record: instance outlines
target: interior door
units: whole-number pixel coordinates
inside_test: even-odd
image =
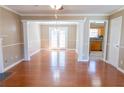
[[[110,22],[110,27],[111,25],[110,32],[110,40],[109,55],[109,63],[116,67],[118,67],[119,56],[119,52],[120,40],[121,31],[122,23],[122,17],[117,17],[119,18],[112,19]]]

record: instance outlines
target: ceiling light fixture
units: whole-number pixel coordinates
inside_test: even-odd
[[[50,5],[50,6],[54,11],[55,22],[54,29],[55,31],[59,31],[57,30],[57,26],[58,22],[57,23],[58,17],[58,11],[63,10],[64,9],[62,5]]]
[[[60,10],[64,8],[63,7],[62,5],[50,5],[51,8],[56,10]]]

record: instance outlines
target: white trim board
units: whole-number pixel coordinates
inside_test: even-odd
[[[122,7],[120,8],[115,10],[109,13],[101,14],[89,14],[91,13],[87,14],[59,14],[59,16],[109,16],[118,12],[122,10],[124,10],[124,7]],[[12,12],[21,16],[54,16],[54,14],[22,14],[18,12],[16,12],[16,11],[12,9],[7,7],[8,6],[2,5],[0,5],[0,7],[4,8]]]
[[[21,22],[37,22],[35,23],[44,22],[55,22],[55,20],[54,19],[50,20],[47,19],[47,20],[40,19],[42,20],[38,19],[33,20],[31,19],[22,19]],[[80,21],[86,19],[86,17],[81,18],[83,19],[67,19],[61,20],[63,19],[56,21],[59,22],[59,21],[66,22],[82,22]]]
[[[121,72],[124,73],[124,70],[118,67],[116,67],[111,64],[110,64],[108,60],[105,61],[105,62],[110,65],[112,66]]]
[[[30,55],[30,57],[31,57],[37,53],[41,51],[41,49],[39,49],[37,50]]]
[[[12,9],[7,7],[4,5],[0,5],[0,7],[4,8],[5,9],[18,15],[22,15],[21,14]]]
[[[116,10],[115,10],[108,15],[110,16],[114,14],[123,10],[124,10],[124,7],[122,7],[120,8]]]
[[[104,60],[103,58],[103,62],[108,63],[109,65],[108,60]]]
[[[109,14],[58,14],[58,16],[109,16]],[[54,16],[54,14],[21,14],[21,16]]]
[[[5,72],[18,64],[24,61],[24,59],[22,59],[18,61],[9,66],[5,68],[4,67],[4,72]]]
[[[18,15],[23,16],[54,16],[54,14],[22,14],[18,12],[17,12],[14,10],[5,6],[6,5],[1,5],[0,7],[4,8]],[[109,16],[109,14],[57,14],[60,16]]]
[[[124,73],[124,69],[123,71],[122,69],[118,67],[117,70],[118,70],[123,73]]]
[[[19,45],[25,44],[23,43],[14,43],[16,44],[4,45],[2,46],[3,48],[8,47]]]

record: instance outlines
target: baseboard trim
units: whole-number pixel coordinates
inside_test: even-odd
[[[25,60],[23,59],[20,60],[9,66],[5,68],[4,67],[4,72],[8,71],[10,69],[23,61]]]
[[[42,50],[43,49],[39,49],[37,50],[30,55],[31,57]]]
[[[124,69],[123,71],[122,69],[118,67],[117,69],[121,72],[124,73]]]
[[[109,64],[108,61],[109,60],[104,60],[103,58],[103,61]]]
[[[106,62],[107,63],[115,68],[121,72],[124,73],[124,70],[118,67],[116,67],[109,63],[107,59]]]

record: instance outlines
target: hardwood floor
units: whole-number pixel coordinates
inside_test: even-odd
[[[2,81],[0,81],[0,85],[3,86],[12,86],[10,87],[17,86],[30,86],[28,87],[34,86],[38,87],[42,86],[46,87],[61,86],[67,87],[66,86],[74,87],[79,86],[124,86],[124,74],[120,72],[112,66],[104,62],[99,60],[97,61],[81,62],[77,62],[77,60],[76,53],[73,51],[42,51],[33,56],[30,62],[23,62],[8,71],[12,73],[9,77]]]

